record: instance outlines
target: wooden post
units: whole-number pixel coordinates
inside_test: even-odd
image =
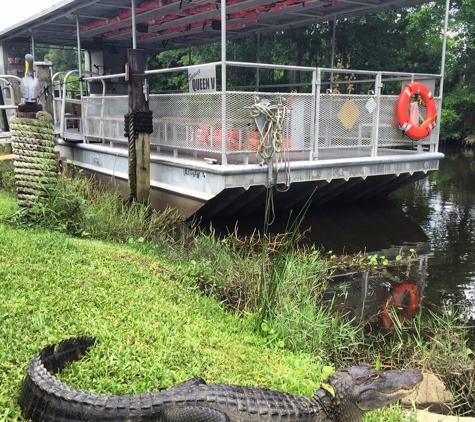
[[[53,91],[51,75],[50,71],[51,63],[49,62],[35,62],[36,76],[43,90],[46,84],[48,88],[47,93],[43,93],[40,97],[38,101],[42,106],[43,110],[53,115]]]
[[[148,109],[148,97],[145,99],[144,90],[144,85],[146,78],[145,72],[147,56],[145,50],[131,49],[127,50],[128,71],[129,75],[128,86],[128,109],[129,115],[135,110]],[[136,159],[134,161],[129,158],[129,173],[134,170],[130,166],[135,166],[136,184],[136,192],[134,193],[131,186],[131,194],[136,196],[137,201],[144,203],[149,201],[150,191],[150,135],[146,133],[137,133],[135,144]]]

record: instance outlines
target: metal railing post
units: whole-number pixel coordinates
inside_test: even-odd
[[[371,149],[371,157],[376,157],[377,153],[379,133],[380,111],[381,94],[382,84],[382,73],[378,72],[376,76],[375,88],[376,102],[376,106],[374,112],[373,121]]]
[[[82,64],[81,47],[81,43],[80,32],[81,34],[80,28],[79,17],[77,14],[75,17],[76,21],[77,41],[77,49],[78,65],[78,69],[80,81],[79,85],[81,98],[82,98],[83,94],[83,87],[81,79],[83,75],[82,74]]]
[[[76,71],[71,71],[66,74],[66,75],[63,82],[63,96],[61,105],[60,126],[60,137],[64,137],[65,127],[65,118],[66,106],[67,84],[70,75]]]
[[[315,101],[314,124],[314,129],[313,144],[311,150],[311,160],[318,160],[318,142],[319,138],[320,114],[320,109],[321,87],[321,68],[316,68],[313,78],[314,82],[312,89],[315,96]]]
[[[226,59],[227,61],[226,52],[226,2],[221,2],[221,59],[222,67],[221,71],[222,85],[222,122],[221,124],[222,128],[221,132],[222,150],[222,165],[227,165],[227,157],[226,153],[227,145],[226,114],[226,107],[227,109],[226,99],[227,83],[226,78],[227,66]]]

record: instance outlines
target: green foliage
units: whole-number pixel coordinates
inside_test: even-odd
[[[444,103],[444,107],[442,117],[442,125],[441,136],[443,140],[450,139],[459,139],[475,133],[475,85],[473,91],[467,84],[459,84],[454,92],[446,96]]]
[[[77,48],[50,48],[47,54],[44,54],[44,59],[51,61],[54,72],[67,72],[78,69],[78,59]],[[80,82],[78,76],[71,76],[68,80],[68,91],[72,91],[75,95],[79,92]],[[60,75],[59,79],[64,81],[64,75]],[[85,89],[85,83],[83,83],[83,89]],[[84,62],[82,65],[84,70]]]
[[[55,72],[65,71],[69,71],[78,68],[78,59],[77,48],[66,48],[62,49],[58,48],[51,48],[48,53],[43,57],[47,60],[51,61]]]
[[[29,361],[41,347],[71,336],[92,335],[100,340],[84,360],[73,364],[60,374],[61,380],[77,388],[108,394],[140,393],[166,388],[196,375],[212,381],[262,386],[310,396],[324,378],[341,364],[323,365],[330,360],[324,348],[316,352],[290,351],[284,340],[264,341],[255,332],[255,320],[252,313],[245,313],[243,318],[227,313],[217,301],[200,293],[190,282],[195,275],[183,259],[175,261],[165,260],[162,250],[151,246],[141,252],[135,251],[135,242],[116,245],[84,239],[75,239],[57,231],[47,231],[40,228],[13,228],[0,223],[0,275],[2,282],[0,345],[0,401],[3,420],[14,421],[20,420],[18,401],[20,386]],[[310,313],[306,326],[314,328],[308,339],[315,333],[333,342],[339,350],[354,340],[346,334],[351,325],[342,326],[325,310],[317,320]],[[224,250],[231,246],[229,241],[214,241],[207,247],[205,238],[197,244],[199,249],[207,248],[202,257],[225,257]],[[291,280],[302,276],[300,265],[293,269],[285,287],[291,287],[294,303],[289,310],[287,325],[295,318],[295,310],[299,305],[299,289],[291,286]],[[380,419],[394,422],[408,419],[398,407],[377,412]],[[0,217],[10,214],[12,199],[0,194]],[[311,252],[306,265],[313,267],[317,260],[317,253]],[[334,332],[327,331],[329,324],[334,326]],[[196,268],[200,262],[189,263]],[[314,283],[308,276],[308,284]]]
[[[293,221],[291,215],[282,239],[276,250],[273,248],[269,248],[269,220],[273,199],[273,193],[272,188],[267,189],[266,212],[264,224],[264,241],[262,246],[261,259],[261,270],[259,276],[259,286],[257,306],[258,310],[257,326],[261,327],[264,322],[272,322],[277,312],[278,298],[283,290],[283,285],[290,275],[289,272],[296,267],[290,265],[295,259],[294,243],[298,234],[299,228],[304,218],[311,201],[307,201],[307,205],[302,209]]]
[[[10,192],[14,192],[15,188],[14,179],[13,167],[10,162],[4,161],[0,161],[0,189],[6,191]]]
[[[15,191],[15,184],[13,167],[12,160],[6,161],[0,161],[0,189],[12,193]],[[4,146],[0,145],[0,155],[7,155],[11,154],[11,148],[8,146]]]
[[[456,111],[449,108],[443,108],[442,110],[440,134],[440,140],[445,141],[455,139],[461,139],[462,135],[463,127],[461,116]],[[445,103],[447,104],[447,100]]]
[[[186,70],[185,72],[174,72],[155,75],[151,75],[149,79],[150,87],[152,91],[188,91],[188,74]],[[179,50],[166,51],[155,55],[150,55],[148,58],[148,67],[152,69],[163,69],[186,66],[195,63],[190,63],[189,58],[188,49],[181,49]]]
[[[13,221],[27,227],[37,226],[84,237],[90,237],[98,239],[113,240],[121,243],[135,239],[158,240],[173,235],[175,225],[180,221],[180,217],[173,209],[162,213],[155,211],[149,206],[136,203],[126,203],[117,192],[108,191],[104,189],[90,178],[83,177],[81,171],[73,176],[59,176],[56,182],[49,184],[46,188],[47,200],[38,199],[32,209],[21,209],[12,217]]]

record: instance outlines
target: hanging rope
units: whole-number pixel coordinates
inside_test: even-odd
[[[46,112],[41,111],[36,114],[36,119],[30,118],[26,118],[12,117],[10,121],[12,151],[14,155],[14,168],[15,182],[17,190],[17,196],[20,207],[26,207],[30,208],[35,205],[38,200],[45,200],[47,196],[47,189],[50,183],[57,178],[57,174],[54,147],[54,141],[55,139],[52,124],[52,118],[50,114]]]
[[[274,158],[273,163],[273,181],[277,191],[284,192],[290,188],[291,181],[290,170],[289,147],[286,143],[284,137],[284,127],[287,115],[287,107],[284,103],[283,97],[279,96],[277,103],[267,102],[261,102],[258,96],[254,96],[254,104],[251,110],[251,116],[255,119],[257,128],[260,135],[260,143],[257,150],[257,155],[261,157],[261,164],[268,163],[270,158]],[[285,180],[283,188],[278,188],[277,183],[277,178],[279,171],[282,166],[285,168]],[[261,127],[257,124],[257,120],[260,115],[264,115],[266,118],[265,126]]]

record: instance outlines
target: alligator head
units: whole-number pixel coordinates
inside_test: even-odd
[[[381,371],[363,363],[362,365],[346,368],[332,375],[322,383],[322,387],[326,392],[327,400],[322,400],[322,396],[318,399],[324,406],[327,414],[332,420],[340,422],[356,422],[361,420],[366,412],[377,409],[403,398],[415,390],[422,381],[423,377],[420,371],[416,369]]]

